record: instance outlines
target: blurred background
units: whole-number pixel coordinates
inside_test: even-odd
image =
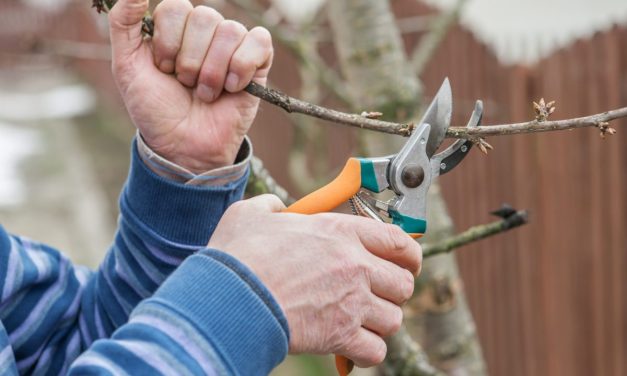
[[[475,151],[452,173],[441,178],[441,188],[456,230],[493,220],[488,213],[505,202],[531,212],[531,224],[457,250],[457,260],[468,304],[489,375],[627,375],[627,125],[625,119],[613,123],[619,134],[602,140],[597,129],[488,138],[495,150],[487,156]],[[0,0],[0,221],[10,232],[24,234],[67,251],[76,262],[96,267],[111,241],[116,225],[118,194],[127,174],[129,145],[134,133],[111,77],[106,16],[97,14],[88,0]],[[453,125],[464,125],[477,98],[484,100],[484,124],[499,124],[533,120],[532,100],[555,100],[557,108],[551,119],[573,118],[627,106],[627,3],[623,0],[466,0],[390,0],[406,56],[413,58],[422,96],[416,99],[417,109],[434,94],[445,76],[450,77],[454,98]],[[275,34],[276,58],[269,85],[295,96],[343,110],[379,110],[375,101],[359,109],[345,86],[325,0],[203,1],[250,27],[262,23]],[[256,154],[279,184],[296,198],[328,181],[351,155],[377,154],[382,146],[402,142],[396,138],[322,123],[263,104],[251,134]],[[281,366],[278,375],[313,375],[334,374],[328,358],[298,357]],[[447,374],[484,374],[459,368],[454,372],[443,362]],[[360,374],[377,374],[373,369]]]

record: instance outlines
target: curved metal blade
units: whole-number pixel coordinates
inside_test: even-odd
[[[422,118],[418,126],[427,123],[431,125],[431,130],[426,147],[426,152],[428,157],[431,158],[435,153],[444,140],[446,132],[450,124],[452,113],[452,96],[450,83],[448,78],[445,78],[440,88]]]
[[[468,154],[473,145],[472,141],[464,139],[459,139],[443,151],[432,157],[431,162],[433,171],[435,175],[442,175],[450,171],[458,165]],[[481,122],[483,111],[483,104],[481,100],[477,100],[475,104],[475,108],[465,128],[477,128]]]

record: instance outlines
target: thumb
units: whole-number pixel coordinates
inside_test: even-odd
[[[140,47],[143,41],[142,28],[142,20],[149,6],[149,0],[118,0],[109,13],[110,35],[113,59],[114,66],[119,66],[120,62],[128,64],[128,60],[132,57],[133,53]]]
[[[256,196],[245,201],[247,206],[251,209],[258,212],[279,212],[285,209],[285,205],[276,195],[268,194],[264,194],[262,195]]]

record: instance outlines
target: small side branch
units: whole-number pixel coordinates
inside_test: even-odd
[[[475,226],[461,233],[434,244],[425,244],[423,247],[423,258],[432,257],[440,254],[447,253],[462,246],[518,227],[528,223],[528,213],[525,209],[520,211],[513,211],[505,215],[503,219],[487,224]]]
[[[566,130],[587,127],[601,127],[604,123],[621,118],[627,117],[627,107],[621,108],[593,115],[571,119],[539,122],[537,120],[520,123],[482,126],[472,129],[467,129],[464,127],[450,127],[447,132],[447,137],[454,138],[465,138],[469,139],[477,137],[508,135]]]
[[[276,90],[267,88],[255,83],[251,83],[246,87],[246,91],[270,103],[278,106],[289,112],[295,112],[342,124],[385,133],[409,136],[413,130],[414,124],[396,123],[378,120],[355,114],[350,114],[330,109],[303,101],[289,96]],[[607,122],[620,118],[627,118],[627,107],[621,108],[593,115],[571,119],[551,121],[539,121],[535,120],[521,123],[493,125],[480,126],[475,128],[457,127],[449,127],[446,133],[446,138],[462,138],[475,140],[489,136],[512,135],[518,134],[557,131],[587,127],[603,128]]]
[[[413,124],[408,124],[396,123],[378,120],[355,114],[350,114],[330,109],[303,101],[289,96],[276,90],[267,88],[252,81],[245,89],[249,93],[281,108],[290,113],[294,112],[304,114],[325,120],[337,123],[385,133],[409,136],[413,129]]]

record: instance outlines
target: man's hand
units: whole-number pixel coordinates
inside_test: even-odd
[[[188,0],[164,0],[157,7],[153,15],[155,26],[154,37],[146,41],[141,34],[142,19],[148,7],[148,0],[119,0],[109,14],[111,40],[113,53],[113,73],[132,120],[149,146],[156,152],[167,159],[197,173],[232,164],[257,111],[259,99],[242,91],[251,80],[265,85],[273,54],[271,36],[265,28],[257,27],[249,31],[240,23],[224,19],[217,11],[205,6],[193,7]]]
[[[383,362],[387,347],[381,337],[391,335],[399,329],[402,321],[401,305],[413,294],[414,276],[421,267],[421,247],[397,226],[377,222],[367,218],[332,213],[312,215],[278,213],[285,207],[276,196],[265,195],[233,204],[224,215],[210,241],[208,246],[231,254],[249,267],[271,291],[286,315],[291,334],[290,353],[333,353],[351,358],[358,366],[367,367]]]

